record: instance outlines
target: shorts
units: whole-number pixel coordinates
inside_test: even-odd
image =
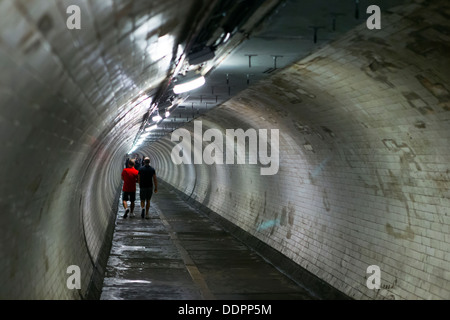
[[[136,194],[136,192],[123,192],[123,197],[122,195],[123,201],[128,201],[135,202]]]
[[[141,188],[140,191],[140,197],[141,201],[148,200],[149,202],[152,196],[153,192],[152,188]]]

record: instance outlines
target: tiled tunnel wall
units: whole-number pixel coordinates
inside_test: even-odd
[[[150,95],[166,76],[174,56],[172,49],[183,43],[187,30],[179,17],[188,19],[193,7],[199,10],[211,1],[168,1],[150,2],[146,0],[124,1],[103,0],[97,1],[1,0],[0,6],[0,159],[4,164],[0,169],[1,182],[0,187],[0,299],[94,299],[100,296],[103,274],[111,242],[121,183],[120,173],[123,167],[123,156],[128,151],[149,107],[149,97],[139,91],[144,90]],[[66,27],[67,9],[71,5],[78,5],[81,10],[81,30],[70,30]],[[68,289],[67,282],[74,273],[67,273],[68,267],[73,265],[80,267],[81,289]],[[163,53],[157,50],[165,45]],[[158,42],[161,37],[165,43]]]
[[[191,165],[187,164],[173,165],[170,155],[176,143],[167,136],[143,152],[149,154],[160,178],[200,203],[264,242],[349,296],[358,299],[450,299],[450,100],[449,21],[449,3],[431,3],[427,8],[416,3],[384,16],[382,30],[369,32],[364,25],[305,59],[252,87],[201,118],[203,129],[218,128],[224,135],[226,129],[280,129],[280,167],[277,175],[261,176],[259,165]],[[378,264],[381,271],[381,290],[367,289],[367,267]],[[194,127],[192,123],[185,127],[194,138]]]

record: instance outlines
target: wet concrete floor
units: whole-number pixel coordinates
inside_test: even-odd
[[[158,193],[153,195],[150,211],[150,219],[142,219],[138,190],[136,200],[135,217],[122,218],[125,211],[120,200],[113,241],[100,300],[307,300],[316,299],[312,294],[289,278],[198,210],[183,201],[172,191],[160,185]]]

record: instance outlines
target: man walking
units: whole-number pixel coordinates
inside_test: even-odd
[[[122,194],[123,205],[125,209],[125,213],[123,218],[127,218],[128,214],[129,214],[131,209],[130,217],[134,217],[134,213],[133,213],[135,205],[136,187],[137,180],[139,172],[134,168],[135,162],[132,158],[128,162],[128,167],[123,169],[121,176],[123,181],[124,181],[123,186],[123,196]],[[131,201],[130,208],[127,207],[127,201]]]
[[[140,189],[140,193],[141,205],[142,210],[141,217],[144,218],[144,214],[146,219],[150,219],[149,212],[150,206],[150,202],[153,192],[153,183],[154,185],[154,193],[157,193],[157,182],[156,173],[154,168],[150,166],[150,161],[149,157],[144,157],[144,166],[140,168],[138,176],[138,181]]]

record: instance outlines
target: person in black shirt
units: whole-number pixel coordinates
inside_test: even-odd
[[[140,194],[141,206],[142,210],[141,217],[148,219],[150,218],[149,213],[150,206],[150,202],[153,192],[153,185],[154,187],[154,193],[157,193],[157,180],[156,173],[154,168],[150,166],[150,161],[149,157],[144,157],[144,165],[139,169],[138,180],[139,185],[140,189]]]

